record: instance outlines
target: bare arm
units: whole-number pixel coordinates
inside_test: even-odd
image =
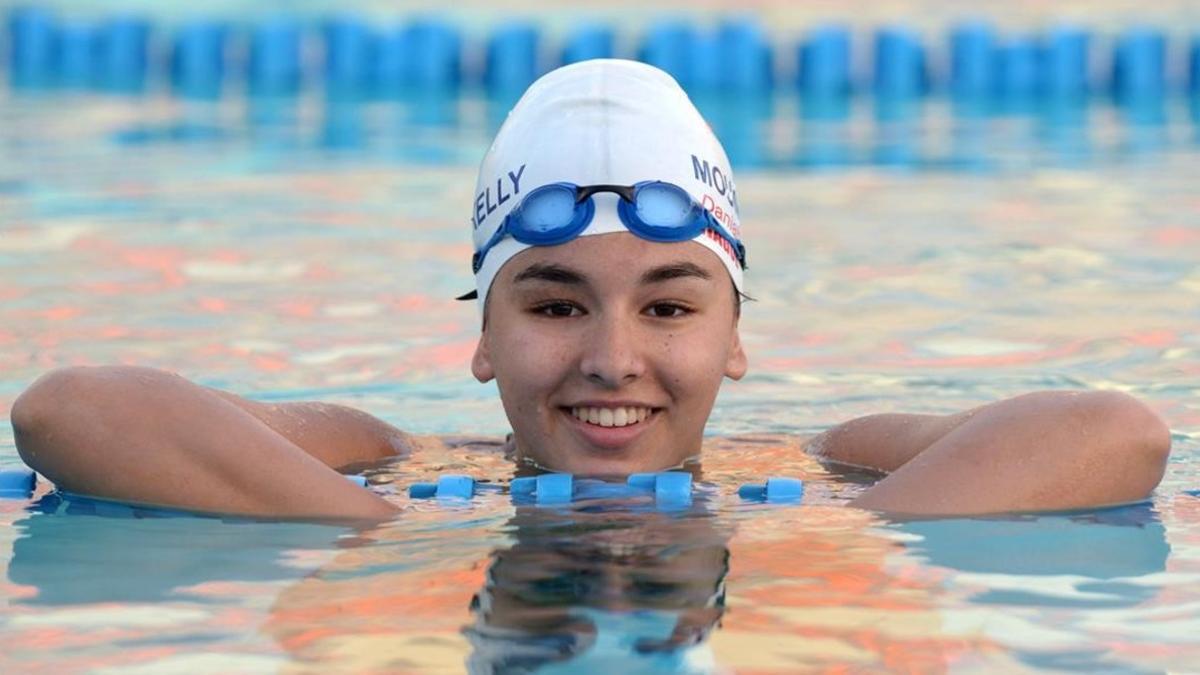
[[[43,376],[16,400],[11,415],[18,450],[25,462],[64,490],[99,497],[212,512],[287,517],[339,517],[384,518],[397,510],[385,500],[345,480],[329,467],[394,454],[402,439],[401,433],[373,418],[349,409],[317,404],[265,405],[197,385],[175,375],[145,367],[66,368]]]
[[[1064,510],[1115,504],[1145,499],[1162,478],[1170,446],[1169,430],[1153,412],[1134,398],[1113,392],[1035,392],[949,416],[911,415],[876,415],[856,419],[829,430],[810,441],[808,450],[831,461],[892,472],[854,502],[856,506],[891,512],[917,514],[970,514],[1013,511]]]

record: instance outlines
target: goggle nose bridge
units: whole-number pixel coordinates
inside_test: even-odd
[[[636,195],[636,186],[608,184],[600,184],[598,185],[581,186],[576,189],[576,204],[580,204],[597,193],[608,192],[616,194],[626,202],[633,203]]]

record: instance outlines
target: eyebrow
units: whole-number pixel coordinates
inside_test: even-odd
[[[529,281],[543,281],[577,286],[588,284],[587,276],[569,267],[556,264],[548,264],[536,263],[524,269],[514,277],[514,284]],[[698,265],[688,262],[677,262],[655,267],[643,273],[639,280],[643,285],[660,283],[678,278],[695,278],[706,280],[712,279],[710,274]]]
[[[711,280],[711,275],[705,270],[696,264],[688,262],[681,262],[661,266],[649,270],[642,274],[640,281],[643,284],[659,283],[678,278],[698,278],[704,280]]]
[[[582,285],[586,283],[586,277],[580,272],[564,266],[553,264],[533,264],[522,271],[515,276],[514,283],[519,283],[527,281],[545,281],[573,285]]]

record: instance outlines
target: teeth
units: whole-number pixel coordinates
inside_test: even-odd
[[[626,407],[610,408],[588,407],[573,407],[571,411],[573,416],[582,421],[605,427],[623,427],[642,422],[650,415],[651,409],[643,407]]]

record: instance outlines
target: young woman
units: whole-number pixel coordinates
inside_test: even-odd
[[[658,69],[629,61],[599,60],[559,68],[531,86],[504,123],[482,164],[471,210],[482,333],[471,367],[479,381],[496,380],[513,432],[509,448],[514,458],[554,470],[607,475],[672,468],[700,453],[703,430],[723,378],[742,378],[748,361],[738,333],[745,261],[736,189],[723,149],[676,82]],[[19,451],[27,463],[66,491],[106,498],[226,513],[303,517],[389,518],[398,507],[340,477],[335,468],[405,452],[414,441],[401,431],[357,410],[315,403],[268,405],[199,386],[174,375],[145,368],[98,367],[57,370],[38,380],[16,401],[11,416]],[[808,442],[807,450],[831,461],[883,470],[889,474],[854,502],[858,507],[902,513],[938,514],[1085,508],[1144,499],[1161,479],[1169,449],[1169,431],[1154,413],[1133,398],[1112,392],[1038,392],[950,416],[879,414],[841,424]]]

